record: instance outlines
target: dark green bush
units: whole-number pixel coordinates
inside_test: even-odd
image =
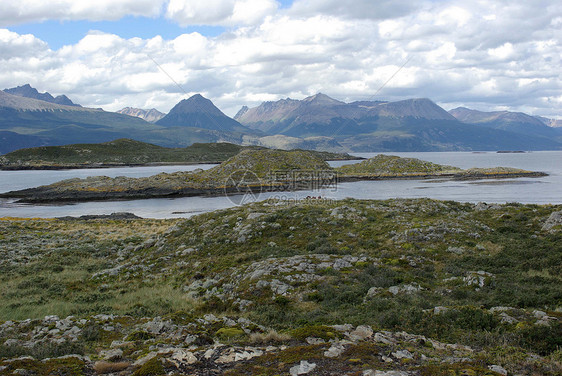
[[[562,348],[562,322],[557,321],[551,322],[550,326],[540,325],[535,325],[528,327],[526,327],[519,332],[522,337],[522,345],[533,351],[545,356]]]

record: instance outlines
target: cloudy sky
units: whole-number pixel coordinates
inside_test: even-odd
[[[1,0],[0,5],[0,89],[29,83],[41,91],[49,91],[52,95],[67,94],[74,102],[115,111],[126,106],[157,109],[166,112],[180,100],[194,93],[202,93],[229,115],[234,115],[242,105],[254,106],[264,101],[290,97],[298,100],[321,91],[339,100],[396,100],[415,97],[428,97],[447,109],[462,106],[483,110],[512,110],[562,119],[562,2],[537,0],[525,2],[481,0],[445,1],[373,0],[64,0]]]

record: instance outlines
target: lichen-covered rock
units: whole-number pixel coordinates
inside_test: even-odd
[[[316,368],[316,364],[314,363],[310,363],[306,360],[302,360],[299,364],[291,368],[290,371],[291,376],[294,376],[307,374],[314,370]]]
[[[562,211],[554,211],[556,212],[552,212],[542,227],[543,232],[544,231],[553,231],[562,229]]]

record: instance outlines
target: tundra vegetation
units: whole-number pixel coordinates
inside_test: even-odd
[[[169,148],[130,139],[119,139],[109,142],[94,144],[74,144],[59,146],[46,146],[20,149],[0,156],[0,169],[44,169],[67,168],[102,167],[136,165],[213,163],[220,163],[234,156],[243,150],[262,150],[266,148],[255,146],[242,146],[224,142],[220,143],[196,143],[184,148]],[[325,160],[351,160],[357,158],[347,154],[316,151],[309,151],[314,155]]]
[[[304,375],[558,375],[562,374],[562,205],[474,204],[424,199],[330,201],[312,199],[299,202],[266,201],[181,219],[156,220],[123,218],[63,219],[1,218],[0,223],[0,375],[91,375],[96,374],[145,375]]]

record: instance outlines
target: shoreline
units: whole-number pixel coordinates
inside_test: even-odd
[[[187,162],[155,162],[134,164],[128,163],[124,164],[114,163],[92,164],[83,164],[47,165],[16,165],[12,166],[8,165],[0,165],[0,171],[18,171],[41,170],[63,170],[86,169],[122,168],[128,167],[132,168],[137,167],[147,167],[170,166],[210,165],[217,165],[225,161],[205,161],[197,162],[199,161]],[[363,157],[355,157],[351,159],[342,158],[338,159],[329,159],[325,161],[361,161],[367,159]]]
[[[46,187],[29,188],[23,190],[0,193],[0,198],[16,199],[15,203],[33,204],[64,203],[102,201],[117,201],[162,198],[199,197],[208,197],[229,196],[249,193],[280,192],[300,191],[323,186],[319,180],[305,180],[294,182],[282,182],[263,184],[255,184],[242,187],[233,186],[197,187],[184,187],[176,189],[154,187],[126,190],[104,190],[100,191],[84,190],[73,190],[51,191]],[[549,175],[543,172],[519,172],[507,173],[491,173],[485,174],[471,173],[467,174],[457,173],[407,175],[346,175],[337,177],[337,183],[365,181],[403,180],[428,180],[432,179],[465,180],[502,179],[530,177],[536,178]],[[324,185],[329,186],[333,181]]]
[[[18,171],[41,170],[64,170],[87,169],[121,168],[147,167],[170,166],[181,166],[205,164],[220,164],[222,161],[205,161],[203,162],[156,162],[140,164],[113,164],[109,163],[105,164],[97,164],[77,165],[73,164],[65,165],[19,165],[15,166],[3,165],[0,166],[0,170],[5,171]]]

